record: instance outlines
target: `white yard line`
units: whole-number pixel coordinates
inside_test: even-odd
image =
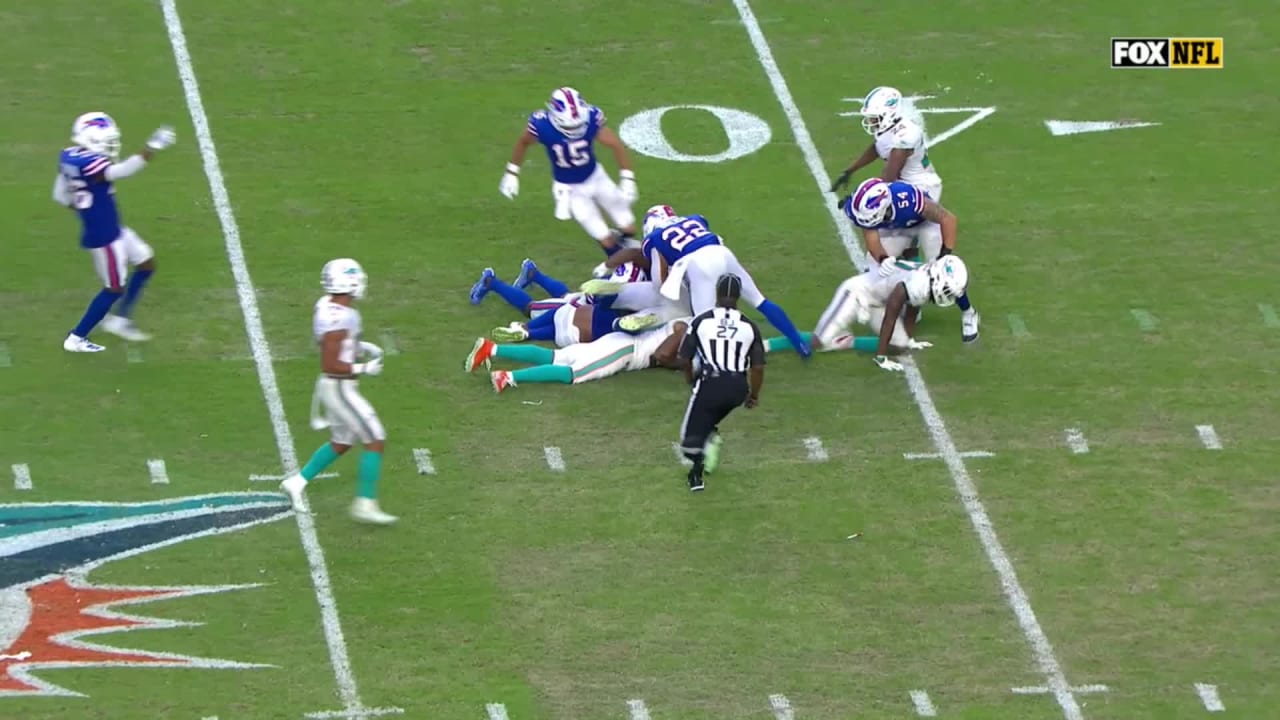
[[[399,715],[404,714],[404,709],[396,707],[376,707],[372,708],[362,707],[347,711],[323,711],[306,713],[304,717],[314,720],[360,720],[382,716]]]
[[[12,363],[11,353],[7,344],[3,342],[0,342],[0,368],[6,368],[11,367]]]
[[[20,491],[27,491],[32,489],[33,485],[30,470],[28,465],[24,463],[19,463],[11,466],[14,477],[14,489]]]
[[[396,356],[400,354],[400,350],[397,337],[394,331],[388,329],[381,333],[380,338],[382,340],[384,353],[388,356]]]
[[[1068,446],[1073,454],[1085,454],[1089,453],[1089,446],[1082,430],[1078,428],[1067,428],[1065,431],[1065,438]]]
[[[564,472],[566,468],[560,448],[555,446],[546,446],[544,449],[544,456],[549,469],[556,472]]]
[[[217,215],[224,236],[225,246],[264,400],[268,410],[283,470],[287,474],[295,472],[298,467],[295,446],[274,371],[271,353],[259,309],[256,290],[249,272],[238,227],[226,187],[179,14],[174,0],[161,0],[163,16]],[[294,514],[307,560],[340,702],[345,712],[356,718],[364,710],[353,671],[323,550],[319,542],[312,515],[307,511]]]
[[[156,458],[157,459],[148,459],[146,462],[152,484],[169,484],[170,480],[167,471],[165,460]]]
[[[1002,590],[1032,651],[1038,666],[1067,720],[1080,720],[1084,717],[1054,650],[1038,620],[1007,553],[1001,543],[962,458],[933,401],[925,382],[912,358],[903,359],[907,383],[937,449],[944,459],[952,477],[954,486],[989,561],[999,578]],[[865,262],[865,254],[852,230],[828,192],[830,181],[820,156],[763,33],[747,0],[733,0],[751,42],[781,106],[820,193],[822,203],[830,214],[851,260],[860,268]]]
[[[1194,687],[1206,710],[1210,712],[1225,712],[1225,706],[1221,700],[1216,685],[1200,683],[1195,683]]]
[[[1139,308],[1131,310],[1131,314],[1142,332],[1155,332],[1158,328],[1158,319],[1151,313],[1144,309]]]
[[[937,713],[936,709],[927,692],[923,690],[911,690],[910,697],[917,715],[921,717],[936,717]]]
[[[627,701],[628,715],[630,720],[650,720],[650,713],[644,701],[640,699],[632,699]]]
[[[489,720],[509,720],[505,706],[500,703],[488,703],[486,706],[486,712]]]
[[[126,344],[126,359],[128,364],[139,364],[145,361],[141,348],[133,344]]]
[[[1019,314],[1009,314],[1007,318],[1011,333],[1015,338],[1024,339],[1029,338],[1030,334],[1024,321]]]
[[[423,475],[433,475],[437,473],[431,457],[431,451],[426,448],[414,448],[413,454],[418,474]]]
[[[1280,317],[1278,317],[1276,311],[1272,305],[1266,304],[1258,304],[1258,308],[1263,320],[1264,326],[1270,328],[1280,328]]]
[[[768,698],[776,720],[794,720],[795,715],[788,698],[780,694],[771,694]]]
[[[945,457],[943,453],[935,452],[930,453],[903,453],[903,458],[911,460],[923,460],[921,459],[934,460],[942,459]],[[984,458],[990,458],[995,456],[995,453],[988,451],[966,451],[958,453],[958,457],[963,459]]]
[[[1079,694],[1091,694],[1104,693],[1109,691],[1109,687],[1101,684],[1091,684],[1087,685],[1073,686],[1070,689],[1072,693]],[[1015,687],[1010,689],[1013,694],[1027,695],[1042,694],[1048,694],[1052,691],[1047,686],[1027,686],[1025,687]]]
[[[1223,447],[1216,431],[1212,425],[1197,425],[1196,428],[1199,438],[1206,449],[1213,450],[1222,450]]]
[[[285,479],[286,475],[258,474],[251,474],[247,479],[252,482],[274,482],[278,483]],[[312,479],[314,480],[334,478],[341,476],[336,472],[325,472],[319,474]]]
[[[807,457],[810,462],[826,462],[829,458],[828,454],[820,438],[815,436],[802,439],[807,452]]]

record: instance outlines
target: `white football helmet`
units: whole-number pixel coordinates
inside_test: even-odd
[[[872,228],[887,220],[891,216],[893,207],[892,194],[889,185],[879,178],[871,178],[862,182],[846,202],[843,209],[846,215],[861,227]]]
[[[860,111],[863,129],[873,136],[890,129],[897,125],[902,118],[903,97],[900,91],[892,87],[882,86],[872,89],[865,98]]]
[[[356,260],[348,258],[340,258],[329,261],[323,268],[321,280],[323,290],[329,294],[348,294],[358,299],[364,296],[367,286],[367,275],[360,265]]]
[[[115,121],[108,115],[102,112],[90,112],[77,117],[74,122],[71,137],[72,142],[95,153],[105,155],[114,160],[118,159],[121,145],[121,133]]]
[[[549,118],[554,127],[566,136],[572,138],[579,138],[586,134],[590,106],[584,102],[580,94],[576,89],[569,87],[562,87],[553,91],[547,105]]]
[[[930,290],[934,304],[944,307],[954,304],[957,298],[966,292],[969,277],[966,265],[960,258],[954,255],[948,255],[931,262],[928,266],[927,272],[930,282]]]
[[[642,227],[643,234],[647,237],[652,231],[666,226],[672,223],[679,217],[669,205],[656,205],[649,208],[646,212]]]

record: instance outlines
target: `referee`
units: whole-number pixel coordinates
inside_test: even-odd
[[[718,463],[722,440],[718,433],[718,424],[740,404],[752,409],[757,405],[764,378],[765,353],[759,327],[737,309],[742,287],[742,279],[734,274],[724,274],[718,278],[716,286],[716,306],[693,319],[680,347],[679,353],[687,380],[693,385],[692,395],[681,426],[681,447],[685,457],[694,463],[688,474],[689,489],[696,492],[704,489],[703,473],[713,473]],[[696,355],[700,366],[696,380],[693,362]]]

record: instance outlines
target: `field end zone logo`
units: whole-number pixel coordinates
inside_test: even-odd
[[[104,563],[201,537],[226,533],[289,516],[289,505],[278,495],[263,493],[223,493],[143,503],[40,503],[0,504],[0,699],[16,696],[83,696],[31,674],[41,670],[84,667],[253,668],[267,665],[98,645],[87,639],[95,635],[145,629],[188,627],[200,624],[142,617],[116,611],[114,607],[256,587],[260,585],[153,587],[97,586],[84,579],[88,572]]]
[[[1223,65],[1223,38],[1111,38],[1111,68],[1194,68],[1221,69]]]

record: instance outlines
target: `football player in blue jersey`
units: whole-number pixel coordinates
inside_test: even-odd
[[[861,182],[853,194],[840,199],[840,207],[860,230],[874,271],[885,277],[899,273],[898,260],[909,247],[920,247],[924,257],[934,259],[950,255],[956,250],[957,217],[931,198],[926,192],[909,183],[898,181],[887,183],[877,177]],[[967,343],[976,341],[979,336],[980,317],[965,292],[956,297],[956,304],[962,311],[962,340]]]
[[[137,328],[131,318],[133,308],[155,269],[154,252],[133,230],[122,224],[115,198],[115,181],[134,175],[143,169],[155,153],[174,144],[176,137],[172,128],[162,126],[149,137],[144,150],[118,163],[121,134],[114,120],[101,111],[80,115],[74,122],[71,140],[73,145],[62,150],[52,195],[54,201],[75,211],[82,222],[80,245],[91,254],[94,267],[104,287],[91,302],[79,323],[65,338],[63,348],[70,352],[100,352],[105,348],[88,340],[89,333],[100,323],[106,331],[129,341],[146,341],[150,336]],[[134,276],[128,277],[129,266],[135,268]]]
[[[635,217],[631,207],[638,197],[638,191],[628,155],[620,138],[606,123],[605,114],[600,108],[587,104],[576,89],[563,87],[554,90],[545,110],[533,111],[516,143],[499,188],[504,196],[513,200],[519,193],[519,174],[528,148],[536,143],[543,144],[550,161],[553,181],[552,188],[556,218],[561,220],[575,219],[609,256],[623,246],[636,235]],[[597,159],[594,145],[598,142],[611,149],[619,167],[620,184],[615,184]],[[608,214],[616,230],[611,230],[600,210]],[[598,266],[597,275],[604,269]]]
[[[707,220],[701,215],[680,216],[668,205],[655,205],[646,212],[643,227],[645,235],[641,249],[624,249],[610,256],[606,264],[612,268],[631,261],[647,268],[654,283],[660,287],[662,296],[673,302],[681,301],[686,295],[694,317],[715,306],[717,278],[727,273],[737,275],[742,281],[741,298],[760,311],[771,324],[788,338],[801,356],[806,358],[811,355],[811,349],[782,308],[765,297],[749,274],[719,235],[710,230]],[[582,285],[583,291],[598,295],[616,293],[623,285],[605,280],[596,280]]]

